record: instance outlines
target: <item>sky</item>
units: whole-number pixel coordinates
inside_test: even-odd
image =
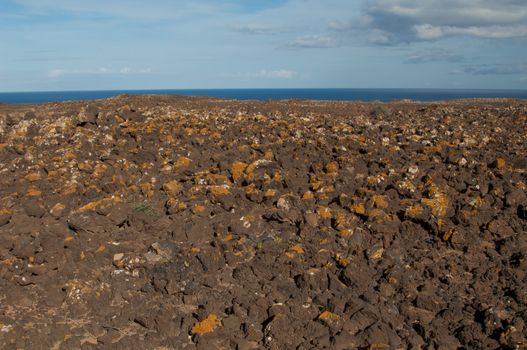
[[[71,90],[235,88],[450,88],[527,89],[527,0],[191,0],[0,0],[0,91],[48,91]]]

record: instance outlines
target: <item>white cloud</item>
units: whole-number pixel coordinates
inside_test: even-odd
[[[462,0],[374,0],[365,3],[364,13],[348,21],[333,21],[329,23],[329,28],[338,32],[359,35],[369,31],[368,37],[370,42],[378,44],[396,44],[401,42],[424,41],[432,41],[452,36],[466,36],[489,39],[500,39],[523,38],[527,37],[527,2],[523,0]]]
[[[463,72],[468,74],[475,75],[522,75],[527,74],[527,63],[515,63],[507,64],[501,63],[499,64],[492,64],[472,65],[468,65],[464,66]]]
[[[338,46],[338,41],[334,38],[329,36],[313,35],[304,36],[297,39],[293,41],[286,45],[286,47],[293,48],[333,48]]]
[[[248,34],[271,35],[282,33],[284,29],[273,25],[265,24],[251,23],[253,24],[243,24],[231,26],[230,25],[230,29],[237,32]]]
[[[67,73],[66,70],[62,69],[52,69],[48,71],[48,77],[51,78],[58,78],[66,74]]]
[[[230,74],[226,75],[227,77],[234,78],[263,78],[270,79],[268,78],[275,79],[292,79],[299,74],[295,71],[285,69],[271,70],[267,70],[263,69],[256,72],[249,72]]]
[[[432,48],[424,51],[411,53],[406,57],[405,63],[412,64],[419,64],[433,62],[459,62],[463,60],[463,56],[457,53],[449,51],[436,48]]]
[[[125,75],[130,73],[131,71],[132,70],[128,67],[124,67],[120,69],[119,72],[121,74]]]

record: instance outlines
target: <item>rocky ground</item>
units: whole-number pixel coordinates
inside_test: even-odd
[[[382,104],[301,101],[249,102],[184,97],[124,96],[89,103],[75,102],[29,106],[0,105],[0,349],[498,349],[527,348],[527,101],[463,101],[424,104],[409,102]]]

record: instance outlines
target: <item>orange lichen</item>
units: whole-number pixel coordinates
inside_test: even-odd
[[[163,189],[170,197],[174,197],[181,192],[182,188],[182,187],[178,181],[177,180],[173,180],[168,182],[163,185]]]
[[[190,165],[191,161],[192,160],[186,157],[179,157],[174,164],[174,168],[177,169],[181,169],[188,168]]]
[[[398,282],[397,278],[393,277],[391,277],[388,279],[388,283],[393,284],[399,283]]]
[[[37,181],[41,179],[41,174],[38,172],[33,172],[28,174],[23,178],[26,180],[30,182],[32,182]]]
[[[382,195],[374,195],[373,198],[373,202],[375,207],[378,208],[388,208],[389,204],[388,205],[387,197]]]
[[[365,205],[362,203],[356,203],[358,204],[354,204],[352,207],[353,212],[360,215],[364,215],[366,212]]]
[[[320,320],[324,320],[337,319],[339,318],[339,316],[331,312],[326,310],[327,311],[322,312],[318,317]]]
[[[74,237],[70,235],[69,235],[63,240],[66,242],[68,242],[74,240]]]
[[[371,344],[369,345],[369,349],[373,349],[388,348],[389,346],[389,345],[381,343],[377,343],[375,344]]]
[[[10,209],[6,208],[0,208],[0,215],[9,215],[13,212]]]
[[[384,251],[384,249],[382,248],[378,248],[369,255],[369,258],[372,260],[377,260],[382,258]]]
[[[326,165],[326,173],[330,174],[334,174],[337,173],[338,169],[338,164],[335,162],[331,162]]]
[[[321,193],[332,193],[336,190],[335,189],[333,185],[326,185],[328,186],[323,186],[320,190]]]
[[[105,251],[106,251],[106,249],[105,245],[102,245],[102,244],[96,249],[96,253],[101,253]]]
[[[313,192],[309,191],[307,191],[303,194],[302,199],[305,200],[310,200],[314,199],[314,195]]]
[[[248,166],[248,164],[243,162],[238,162],[238,161],[234,163],[233,164],[231,168],[232,177],[234,181],[238,181],[243,175],[243,173]]]
[[[221,322],[215,314],[210,314],[202,321],[197,323],[192,327],[191,332],[198,335],[202,336],[205,334],[213,332],[217,327],[221,325]]]
[[[101,209],[105,209],[113,205],[122,201],[121,198],[117,197],[113,197],[109,198],[105,198],[91,202],[85,205],[78,209],[78,212],[84,212],[90,210]]]
[[[353,230],[349,229],[343,229],[339,231],[339,235],[343,238],[348,238],[352,236],[354,234]]]
[[[62,193],[65,195],[73,194],[77,192],[77,184],[75,183],[71,183],[63,189]]]
[[[304,254],[305,252],[301,245],[297,244],[292,246],[287,250],[294,252],[298,254]]]
[[[199,205],[194,205],[192,208],[192,212],[195,214],[204,212],[206,209],[206,207],[202,205],[201,205],[197,204]]]
[[[42,195],[41,191],[34,187],[32,187],[27,190],[27,195],[33,197],[38,197]]]
[[[269,160],[273,160],[274,156],[273,152],[271,151],[273,150],[267,150],[264,155],[264,159]]]
[[[405,210],[405,214],[406,216],[411,218],[415,218],[422,214],[424,210],[419,204],[416,204],[409,207]]]
[[[422,199],[422,203],[428,206],[432,210],[432,214],[437,217],[443,217],[446,213],[449,204],[449,200],[447,196],[445,194],[441,193],[437,193],[432,197],[434,198],[424,198]]]
[[[335,259],[340,267],[345,267],[349,265],[350,261],[350,259],[341,255],[337,253],[335,256]]]
[[[497,158],[495,162],[496,166],[496,168],[500,170],[504,170],[506,166],[506,161],[502,158]]]
[[[444,233],[443,238],[444,241],[446,241],[450,240],[456,231],[454,228],[451,228],[451,229]]]
[[[332,218],[332,213],[330,208],[326,207],[318,207],[317,211],[320,216],[325,219],[329,219]]]
[[[214,197],[225,196],[230,194],[229,187],[227,186],[210,186],[209,190],[210,192]]]
[[[351,224],[351,219],[348,213],[343,210],[337,210],[334,215],[335,223],[335,227],[338,229],[343,229],[347,227]]]
[[[268,189],[268,190],[264,192],[264,196],[267,197],[274,197],[276,194],[276,190],[274,189]]]

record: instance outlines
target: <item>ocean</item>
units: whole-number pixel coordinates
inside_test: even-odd
[[[253,100],[267,100],[300,99],[323,100],[368,101],[379,101],[386,102],[397,100],[408,99],[418,101],[432,101],[474,98],[504,98],[527,99],[527,90],[478,90],[456,89],[359,89],[352,88],[348,89],[189,89],[157,90],[123,90],[101,91],[64,91],[42,92],[10,92],[0,93],[0,103],[21,104],[32,104],[65,101],[92,100],[106,98],[122,94],[140,95],[145,94],[169,94],[199,96],[207,96],[228,99]]]

